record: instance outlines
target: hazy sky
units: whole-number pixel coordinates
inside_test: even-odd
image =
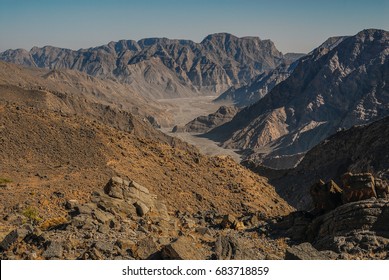
[[[32,47],[50,45],[75,49],[91,47],[122,39],[132,39],[137,40],[148,37],[165,37],[177,39],[190,39],[199,43],[208,33],[227,32],[239,36],[258,36],[262,39],[271,39],[282,52],[308,52],[317,46],[330,36],[341,35],[353,35],[362,29],[375,28],[389,30],[389,0],[327,0],[323,1],[305,0],[189,0],[168,0],[162,1],[148,0],[128,1],[120,0],[24,0],[0,0],[0,51],[12,48],[24,48],[28,50]]]

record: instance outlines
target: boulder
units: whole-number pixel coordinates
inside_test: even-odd
[[[28,234],[32,233],[33,229],[30,225],[26,225],[22,227],[14,230],[12,231],[4,237],[4,238],[0,243],[0,250],[6,250],[10,248],[14,243],[19,242],[25,238]]]
[[[158,259],[159,247],[152,237],[151,236],[143,239],[137,242],[136,248],[134,253],[134,257],[141,260],[152,259]]]
[[[49,259],[58,258],[58,259],[62,258],[63,254],[63,246],[61,242],[55,241],[50,241],[48,246],[46,250],[43,252],[42,256],[47,259]]]
[[[93,217],[100,223],[102,224],[106,224],[110,225],[113,223],[114,223],[115,218],[111,213],[104,211],[103,211],[99,209],[95,209],[93,213]]]
[[[326,183],[320,179],[317,183],[313,184],[310,188],[310,195],[311,195],[315,210],[318,213],[324,213],[330,211],[334,209],[342,204],[342,189],[332,180]]]
[[[150,209],[142,202],[140,201],[138,201],[133,204],[136,209],[137,215],[141,217],[142,217],[148,213]]]
[[[232,215],[230,214],[224,216],[222,221],[220,225],[221,225],[222,228],[226,229],[230,228],[231,229],[240,230],[244,230],[245,228],[244,224]]]
[[[167,260],[201,260],[206,258],[200,253],[200,249],[201,245],[191,238],[182,236],[178,238],[175,242],[170,243],[162,248],[161,253],[162,259]]]
[[[345,253],[353,255],[364,255],[371,259],[375,256],[380,259],[380,254],[386,252],[389,248],[389,201],[382,199],[376,200],[364,200],[345,204],[326,214],[318,217],[312,221],[307,230],[308,241],[315,245],[318,250],[331,250],[340,253]]]
[[[108,195],[113,198],[119,199],[131,202],[131,204],[139,201],[143,203],[147,208],[151,209],[154,205],[154,201],[156,198],[156,196],[151,194],[148,189],[134,181],[126,181],[119,177],[112,177],[109,181],[104,188],[104,192]]]
[[[114,249],[114,244],[108,241],[98,241],[94,244],[94,248],[95,248],[99,251],[105,254],[106,254],[110,255]]]
[[[378,198],[389,198],[389,186],[388,182],[382,179],[376,178],[375,179],[375,187],[376,193]]]
[[[375,184],[374,177],[369,173],[360,173],[358,174],[346,173],[342,176],[343,190],[343,195],[342,197],[343,203],[347,203],[361,200],[368,199],[373,197],[377,197],[375,190]]]
[[[216,241],[215,244],[215,255],[217,260],[227,260],[240,259],[241,254],[242,254],[236,238],[229,236],[219,236]]]
[[[305,242],[307,243],[303,243],[291,247],[286,250],[285,259],[286,260],[326,260],[330,259],[336,255],[324,252],[321,252],[314,248],[311,243]]]
[[[66,209],[70,210],[75,209],[78,205],[79,204],[77,200],[67,200],[65,206]]]
[[[122,199],[124,198],[123,193],[123,187],[124,183],[125,183],[123,179],[119,177],[112,177],[109,181],[104,188],[104,192],[110,196],[114,198]]]

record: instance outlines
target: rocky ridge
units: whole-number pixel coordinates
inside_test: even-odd
[[[214,113],[210,114],[207,116],[200,116],[191,121],[182,127],[178,126],[173,127],[172,132],[180,132],[201,133],[205,133],[216,127],[221,125],[231,120],[236,114],[240,110],[234,106],[222,106]]]
[[[323,141],[308,152],[298,166],[293,169],[287,170],[272,170],[260,167],[252,163],[246,163],[253,171],[269,177],[271,183],[275,186],[278,193],[292,205],[299,209],[308,210],[312,208],[312,201],[309,192],[310,186],[321,179],[327,181],[332,179],[337,184],[341,184],[341,176],[347,172],[359,173],[369,171],[375,176],[388,180],[389,174],[388,155],[389,155],[387,134],[389,134],[389,117],[385,118],[367,125],[356,126],[346,130],[340,131]]]
[[[31,106],[42,109],[46,109],[72,115],[88,115],[103,121],[102,116],[106,114],[105,122],[109,117],[105,111],[115,111],[117,115],[125,111],[143,118],[156,126],[160,124],[167,125],[172,121],[172,117],[167,111],[171,106],[160,104],[141,95],[128,86],[109,80],[102,80],[77,71],[67,70],[50,70],[24,67],[0,61],[0,98],[2,102],[12,104],[23,106]]]
[[[229,122],[211,131],[209,137],[223,143],[225,147],[251,150],[251,158],[259,163],[265,163],[270,167],[277,167],[279,162],[288,160],[288,166],[292,167],[301,160],[301,155],[330,135],[343,128],[349,128],[354,125],[365,124],[379,119],[388,115],[388,64],[389,35],[387,31],[370,29],[362,31],[354,36],[333,40],[329,47],[319,47],[310,54],[301,59],[292,74],[258,102],[242,110]]]
[[[276,259],[282,258],[285,250],[282,239],[274,240],[253,232],[263,222],[264,216],[252,215],[244,218],[244,222],[238,220],[232,215],[220,216],[211,210],[202,211],[192,214],[179,211],[170,211],[162,199],[152,193],[146,188],[133,181],[128,181],[114,176],[105,186],[103,191],[94,191],[88,203],[81,203],[76,200],[67,200],[64,204],[68,213],[62,217],[52,218],[39,223],[36,217],[32,214],[11,213],[5,218],[15,228],[2,238],[0,245],[1,259],[108,259],[112,260],[127,259],[169,259],[182,260],[221,259],[225,260],[234,259],[261,259],[265,258]]]
[[[276,48],[271,40],[261,40],[257,37],[247,37],[239,38],[227,33],[220,33],[207,36],[200,44],[189,40],[173,40],[165,38],[149,38],[138,41],[124,40],[93,48],[81,49],[77,51],[49,46],[41,48],[35,47],[28,51],[22,49],[8,50],[0,54],[0,60],[28,66],[50,69],[68,69],[77,70],[99,78],[110,79],[131,85],[134,90],[145,96],[156,98],[165,98],[191,96],[198,94],[217,94],[227,89],[233,85],[246,84],[254,77],[261,73],[275,68],[284,61],[284,57]]]
[[[273,89],[276,85],[288,78],[298,64],[298,59],[290,64],[283,63],[273,70],[263,73],[254,78],[250,83],[241,87],[232,87],[218,96],[213,102],[219,102],[232,101],[235,106],[239,107],[243,107],[251,105],[257,102]]]

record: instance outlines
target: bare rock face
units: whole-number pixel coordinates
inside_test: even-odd
[[[377,197],[382,198],[387,197],[388,190],[387,181],[389,178],[389,163],[388,159],[389,151],[389,140],[387,136],[389,132],[389,116],[376,122],[366,125],[353,127],[348,130],[340,131],[323,141],[308,152],[298,166],[290,170],[281,170],[269,172],[265,169],[256,166],[250,167],[257,172],[272,177],[270,181],[276,188],[280,195],[292,205],[298,209],[303,210],[308,210],[312,208],[312,199],[309,192],[311,186],[320,180],[326,181],[333,180],[341,187],[343,174],[350,172],[354,174],[363,173],[369,171],[374,177],[375,192]],[[349,198],[345,197],[347,199],[356,200],[363,193],[355,194],[355,199],[348,193]],[[367,184],[373,184],[370,178],[365,178]],[[373,189],[368,196],[375,197]],[[350,189],[345,189],[347,194]],[[366,186],[368,190],[372,186]]]
[[[165,246],[161,251],[162,259],[167,260],[201,260],[205,258],[204,254],[198,249],[202,246],[198,246],[197,242],[193,239],[189,237],[180,237],[175,241]]]
[[[383,180],[379,178],[375,178],[375,190],[378,198],[382,198],[386,199],[389,198],[389,186],[388,182]]]
[[[207,116],[201,116],[196,118],[188,123],[184,127],[175,126],[171,132],[182,132],[201,133],[205,133],[216,127],[221,125],[231,120],[235,116],[239,109],[233,106],[222,106],[214,113],[210,114]]]
[[[342,176],[343,188],[343,203],[345,203],[357,201],[367,199],[374,197],[375,198],[377,197],[375,189],[375,184],[374,177],[369,173],[354,174],[350,173],[347,173]]]
[[[308,229],[311,241],[317,249],[322,249],[332,250],[339,253],[343,253],[345,258],[349,258],[353,255],[361,255],[368,259],[369,253],[376,258],[383,258],[387,257],[389,238],[389,229],[388,225],[389,213],[389,205],[387,200],[364,200],[345,204],[326,214],[315,219]]]
[[[342,201],[342,189],[332,180],[327,183],[325,183],[321,180],[315,184],[311,186],[310,190],[310,194],[312,197],[313,203],[316,211],[321,212],[327,212],[336,208],[341,205]]]
[[[302,243],[298,245],[292,246],[293,247],[287,249],[285,257],[285,260],[326,260],[331,259],[330,254],[325,252],[321,252],[314,248],[310,243],[306,242],[307,243]]]
[[[312,212],[297,211],[286,216],[271,226],[274,235],[280,232],[284,235],[288,236],[295,242],[306,242],[287,250],[286,259],[329,259],[333,258],[352,259],[358,258],[367,259],[384,259],[388,257],[389,239],[389,229],[388,225],[389,213],[389,200],[376,198],[376,188],[381,189],[386,182],[380,178],[377,185],[375,178],[369,173],[361,173],[357,174],[345,173],[343,177],[343,184],[341,188],[332,181],[325,183],[321,180],[311,187],[311,193],[315,208]],[[319,252],[325,250],[333,251],[330,255]]]
[[[208,136],[218,141],[222,141],[227,148],[250,149],[253,153],[249,158],[259,163],[265,163],[269,167],[273,167],[271,159],[283,156],[289,156],[304,153],[338,130],[379,120],[389,114],[388,106],[389,100],[388,90],[389,65],[388,61],[389,35],[388,31],[371,29],[362,31],[355,35],[336,42],[329,47],[324,46],[320,47],[301,59],[292,74],[283,82],[274,87],[273,90],[255,104],[242,110],[229,122],[211,131]],[[297,162],[290,162],[289,167],[293,167]]]
[[[143,39],[137,42],[130,40],[123,40],[94,48],[82,49],[77,51],[49,46],[41,48],[35,47],[29,51],[23,50],[8,50],[0,54],[0,60],[35,67],[53,69],[71,69],[81,71],[96,77],[116,80],[133,86],[133,88],[145,95],[157,98],[166,98],[188,96],[201,93],[215,94],[222,92],[234,85],[246,84],[257,75],[275,68],[284,61],[283,55],[278,51],[270,40],[261,40],[256,37],[247,37],[239,38],[226,33],[208,35],[200,44],[189,40],[173,40],[165,38],[153,38]]]
[[[156,207],[157,203],[157,196],[150,194],[149,190],[134,181],[130,181],[124,180],[119,177],[112,177],[104,188],[104,192],[113,198],[121,199],[132,205],[135,209],[138,216],[143,216],[147,214],[151,210],[155,211],[166,210],[166,207]],[[161,213],[163,217],[167,213]]]
[[[287,79],[294,70],[298,63],[298,59],[304,56],[302,53],[293,57],[292,61],[290,63],[283,63],[273,70],[261,74],[254,78],[249,84],[236,88],[237,87],[232,87],[227,90],[214,100],[214,102],[232,101],[235,106],[239,107],[243,107],[251,105],[257,102],[273,89],[277,85],[283,81]]]

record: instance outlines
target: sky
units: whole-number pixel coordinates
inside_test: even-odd
[[[163,1],[149,0],[104,0],[0,0],[0,52],[8,49],[23,48],[29,50],[34,46],[42,47],[46,45],[75,49],[92,47],[123,39],[137,40],[152,37],[165,37],[173,39],[188,39],[199,42],[209,34],[221,32],[231,33],[239,37],[248,36],[255,36],[273,41],[278,49],[284,53],[291,52],[309,52],[331,36],[353,35],[364,29],[373,28],[389,30],[389,0],[327,0],[323,1],[307,0],[167,0]]]

